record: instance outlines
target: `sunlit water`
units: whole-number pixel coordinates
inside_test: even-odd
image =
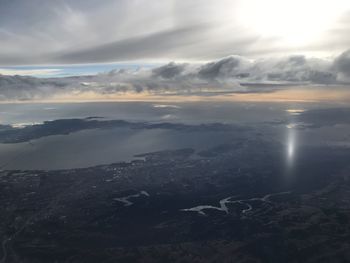
[[[244,140],[250,136],[260,135],[266,140],[281,143],[285,149],[285,162],[287,174],[295,165],[300,147],[304,145],[325,145],[335,147],[348,147],[349,124],[348,119],[337,125],[321,125],[317,127],[308,128],[313,118],[318,119],[318,115],[302,123],[297,118],[308,111],[335,107],[331,105],[323,106],[315,104],[299,103],[248,103],[210,102],[161,104],[163,103],[130,102],[114,103],[27,104],[0,104],[0,116],[1,124],[9,124],[15,126],[28,125],[45,121],[66,118],[85,118],[91,116],[99,116],[108,119],[117,119],[138,122],[175,122],[193,125],[204,123],[222,123],[249,126],[252,130],[251,134],[240,132],[210,132],[206,131],[190,132],[160,129],[150,130],[132,130],[125,128],[87,130],[67,135],[50,136],[34,140],[29,143],[7,144],[0,144],[0,163],[3,169],[60,169],[84,167],[133,160],[136,154],[165,150],[185,148],[193,148],[198,151],[239,139]]]

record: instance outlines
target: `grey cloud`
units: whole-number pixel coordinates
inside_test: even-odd
[[[218,60],[199,65],[193,64],[179,64],[173,62],[159,68],[153,69],[153,76],[160,76],[164,79],[173,79],[194,82],[199,82],[218,83],[222,85],[229,83],[242,83],[247,84],[251,83],[288,84],[322,84],[326,85],[337,84],[345,84],[350,83],[350,51],[347,51],[334,59],[324,59],[299,55],[295,55],[282,58],[270,58],[253,60],[240,56],[231,56]]]
[[[259,33],[235,20],[234,12],[239,10],[240,1],[232,0],[189,0],[185,1],[169,0],[160,1],[138,0],[104,0],[102,5],[100,0],[61,0],[57,1],[37,0],[26,1],[22,0],[0,0],[0,65],[23,65],[69,63],[103,62],[152,59],[159,60],[184,60],[193,61],[215,59],[233,54],[252,57],[281,54],[290,54],[298,50],[305,52],[314,51],[338,52],[349,45],[349,32],[348,13],[344,10],[344,19],[330,29],[319,43],[312,43],[308,46],[294,47],[282,44],[282,40],[277,37],[264,37]],[[225,69],[227,60],[218,71],[217,79],[226,74]],[[235,74],[244,78],[248,73],[233,70],[230,74]],[[214,72],[210,67],[221,67],[221,65],[208,65],[208,72]],[[209,77],[203,67],[202,78]]]
[[[211,62],[204,65],[200,68],[198,73],[199,77],[206,79],[215,79],[225,77],[225,78],[230,77],[234,77],[237,68],[240,66],[241,60],[240,58],[231,56],[233,57],[231,57],[226,58],[222,59],[215,62]]]
[[[171,79],[177,77],[183,73],[185,69],[188,64],[182,63],[184,64],[177,64],[174,62],[170,62],[170,63],[160,67],[153,69],[152,72],[154,77],[160,77],[166,79]]]
[[[294,65],[305,65],[307,62],[306,58],[304,57],[306,56],[298,55],[294,55],[296,56],[292,56],[287,59],[287,63]]]
[[[306,79],[307,79],[314,83],[321,84],[333,84],[337,82],[337,75],[332,72],[328,72],[312,70],[310,71],[309,71],[306,77]]]
[[[202,37],[204,25],[196,25],[191,27],[177,28],[163,31],[147,35],[130,38],[85,49],[80,48],[74,51],[67,52],[52,59],[56,61],[64,63],[73,63],[77,61],[83,63],[104,62],[108,62],[124,60],[143,59],[162,56],[164,57],[171,56],[172,52],[181,53],[181,50],[188,45],[192,45],[195,37],[198,41]]]
[[[326,60],[314,58],[307,58],[304,56],[293,56],[277,59],[261,59],[253,61],[247,59],[243,57],[231,56],[220,60],[203,65],[198,69],[197,76],[204,79],[224,81],[237,80],[241,82],[251,83],[258,82],[262,83],[267,82],[275,82],[280,84],[285,83],[295,83],[293,84],[304,83],[331,84],[337,83],[338,72],[334,71],[332,62]]]
[[[146,92],[161,95],[174,95],[185,94],[208,95],[240,92],[270,92],[292,85],[305,85],[309,84],[326,85],[341,85],[350,83],[349,74],[350,67],[349,50],[333,60],[328,60],[316,58],[310,58],[303,56],[291,56],[279,59],[263,59],[253,60],[238,56],[231,56],[218,60],[202,64],[180,63],[172,62],[156,68],[148,69],[129,70],[125,69],[113,70],[106,73],[89,76],[80,76],[64,78],[55,78],[43,79],[19,76],[0,76],[0,100],[24,100],[53,98],[58,95],[78,95],[90,92],[97,95],[107,95]]]
[[[274,59],[259,61],[256,62],[251,71],[253,72],[252,75],[255,79],[260,80],[275,81],[280,82],[305,83],[330,84],[335,84],[337,81],[337,73],[332,68],[332,62],[324,59],[314,58],[307,58],[304,56],[291,56],[286,58],[278,59]]]
[[[67,85],[66,80],[60,80],[40,79],[32,77],[16,76],[4,76],[0,75],[0,100],[22,100],[41,99],[45,97],[49,97],[52,93],[53,89],[55,93],[66,92],[65,88]]]
[[[350,50],[343,52],[335,61],[334,64],[335,69],[340,73],[340,78],[345,81],[350,81]]]
[[[251,35],[241,34],[229,37],[223,31],[228,30],[220,17],[213,15],[225,8],[225,0],[219,5],[213,0],[202,0],[178,1],[172,0],[153,2],[146,0],[104,0],[103,5],[97,0],[65,0],[55,1],[35,0],[31,1],[13,0],[0,1],[0,41],[2,45],[0,52],[0,65],[8,65],[74,63],[102,62],[149,59],[186,59],[211,58],[225,55],[242,50],[245,46],[254,41]]]

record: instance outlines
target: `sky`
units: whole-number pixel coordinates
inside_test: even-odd
[[[245,92],[256,91],[255,85],[348,85],[350,81],[350,18],[350,1],[345,0],[129,0],[0,0],[0,100],[17,100],[42,99],[57,95],[62,96],[84,93],[84,96],[108,96],[124,92],[181,93],[196,93],[205,91],[228,92]]]
[[[173,0],[91,0],[0,0],[0,65],[3,66],[100,63],[134,61],[148,62],[161,61],[207,61],[231,55],[238,55],[252,58],[299,54],[325,57],[337,55],[350,47],[350,2],[346,0],[190,0],[183,1]]]

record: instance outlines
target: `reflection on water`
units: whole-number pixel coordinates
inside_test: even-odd
[[[286,152],[287,174],[290,176],[292,173],[295,164],[296,152],[296,148],[298,143],[298,139],[297,132],[298,124],[295,119],[295,117],[305,112],[305,109],[301,108],[294,108],[290,109],[285,110],[289,115],[288,120],[289,118],[289,124],[286,125]]]
[[[286,112],[287,112],[291,115],[299,115],[304,112],[306,111],[303,109],[287,109]]]
[[[198,151],[224,144],[235,142],[241,145],[257,136],[278,146],[278,153],[283,152],[281,163],[290,179],[295,171],[297,158],[305,154],[305,147],[312,146],[336,146],[348,147],[350,124],[350,109],[328,108],[324,105],[308,104],[298,104],[238,103],[210,102],[202,103],[191,103],[158,104],[150,103],[92,103],[80,105],[74,104],[44,105],[36,104],[0,105],[0,124],[8,124],[18,127],[22,127],[29,123],[41,122],[52,119],[79,118],[85,118],[89,116],[103,116],[101,120],[110,119],[126,120],[134,122],[148,122],[153,123],[163,122],[174,123],[178,122],[192,125],[206,123],[214,123],[237,124],[248,128],[248,131],[213,131],[209,132],[198,130],[194,132],[166,129],[143,130],[127,129],[108,129],[86,130],[68,135],[50,136],[31,141],[33,143],[0,144],[0,169],[54,169],[84,167],[123,161],[129,161],[134,159],[134,155],[153,151],[170,150],[185,148],[193,148]]]
[[[41,123],[48,120],[52,120],[72,118],[83,118],[91,116],[101,116],[110,119],[119,119],[133,121],[164,121],[164,117],[166,118],[173,117],[165,121],[173,121],[185,123],[196,123],[217,122],[234,123],[239,122],[243,123],[268,121],[279,118],[285,115],[287,105],[281,104],[259,103],[241,103],[237,102],[233,103],[212,101],[214,102],[200,102],[186,103],[160,104],[136,102],[113,103],[109,102],[101,103],[86,103],[42,104],[38,103],[29,104],[0,104],[0,124]],[[301,109],[302,105],[293,105],[295,109]]]
[[[290,169],[293,165],[295,156],[296,146],[296,140],[297,140],[295,128],[293,125],[291,125],[287,127],[287,161],[288,169]]]

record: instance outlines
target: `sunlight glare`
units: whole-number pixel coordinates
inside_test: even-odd
[[[295,0],[291,1],[271,0],[262,1],[256,0],[240,0],[236,15],[239,23],[248,29],[253,31],[263,37],[281,39],[286,45],[295,46],[301,46],[321,38],[323,33],[332,28],[350,7],[350,1],[340,0],[329,1],[321,0]]]

